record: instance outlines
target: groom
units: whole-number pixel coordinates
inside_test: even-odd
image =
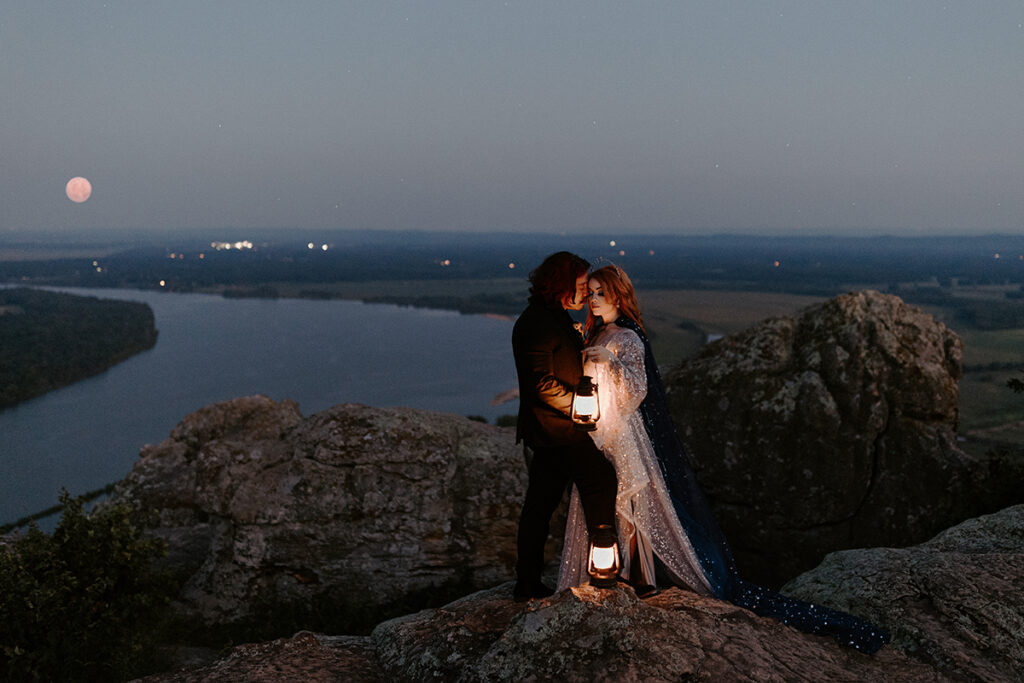
[[[529,467],[529,481],[518,528],[515,599],[520,601],[549,596],[555,591],[541,582],[545,546],[551,517],[571,481],[577,486],[591,538],[599,524],[614,525],[617,482],[614,468],[597,448],[588,434],[575,429],[570,418],[573,389],[581,377],[583,340],[567,311],[583,309],[586,299],[589,263],[577,255],[564,251],[550,255],[530,275],[530,302],[513,327],[512,343],[520,390],[520,406],[517,424],[516,444],[522,441],[534,452]]]

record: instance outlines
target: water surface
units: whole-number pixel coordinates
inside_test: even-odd
[[[517,385],[510,344],[512,322],[503,319],[405,307],[341,301],[227,299],[213,295],[161,293],[157,291],[61,289],[70,293],[149,303],[155,314],[159,337],[156,347],[133,357],[102,374],[0,412],[0,524],[54,505],[62,485],[76,495],[120,479],[128,472],[143,444],[161,442],[185,415],[210,403],[253,394],[297,401],[306,416],[340,403],[356,402],[377,406],[405,406],[466,415],[482,415],[492,422],[499,415],[517,412],[517,402],[491,407],[491,398]]]

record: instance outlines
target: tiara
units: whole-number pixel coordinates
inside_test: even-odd
[[[616,271],[620,279],[624,279],[625,273],[615,262],[603,256],[598,256],[595,261],[598,265],[594,270],[601,267],[610,266]]]

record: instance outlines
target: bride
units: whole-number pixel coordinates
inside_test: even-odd
[[[698,484],[669,416],[665,394],[644,329],[633,285],[623,270],[611,264],[592,271],[589,282],[589,310],[585,331],[589,345],[584,351],[584,372],[594,378],[600,388],[601,417],[591,437],[617,470],[618,486],[616,506],[622,573],[642,596],[655,592],[655,555],[676,585],[744,607],[760,615],[776,618],[805,632],[832,636],[840,643],[868,653],[875,652],[891,638],[884,630],[849,614],[790,598],[739,578],[731,551]],[[586,582],[589,540],[576,489],[571,499],[557,590]]]

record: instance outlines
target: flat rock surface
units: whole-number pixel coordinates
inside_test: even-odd
[[[787,584],[784,590],[805,600],[820,601],[844,609],[856,606],[869,618],[880,619],[893,632],[893,645],[958,680],[996,681],[1024,679],[1024,504],[959,524],[927,542],[911,548],[883,548],[843,551],[829,555],[820,566]]]

